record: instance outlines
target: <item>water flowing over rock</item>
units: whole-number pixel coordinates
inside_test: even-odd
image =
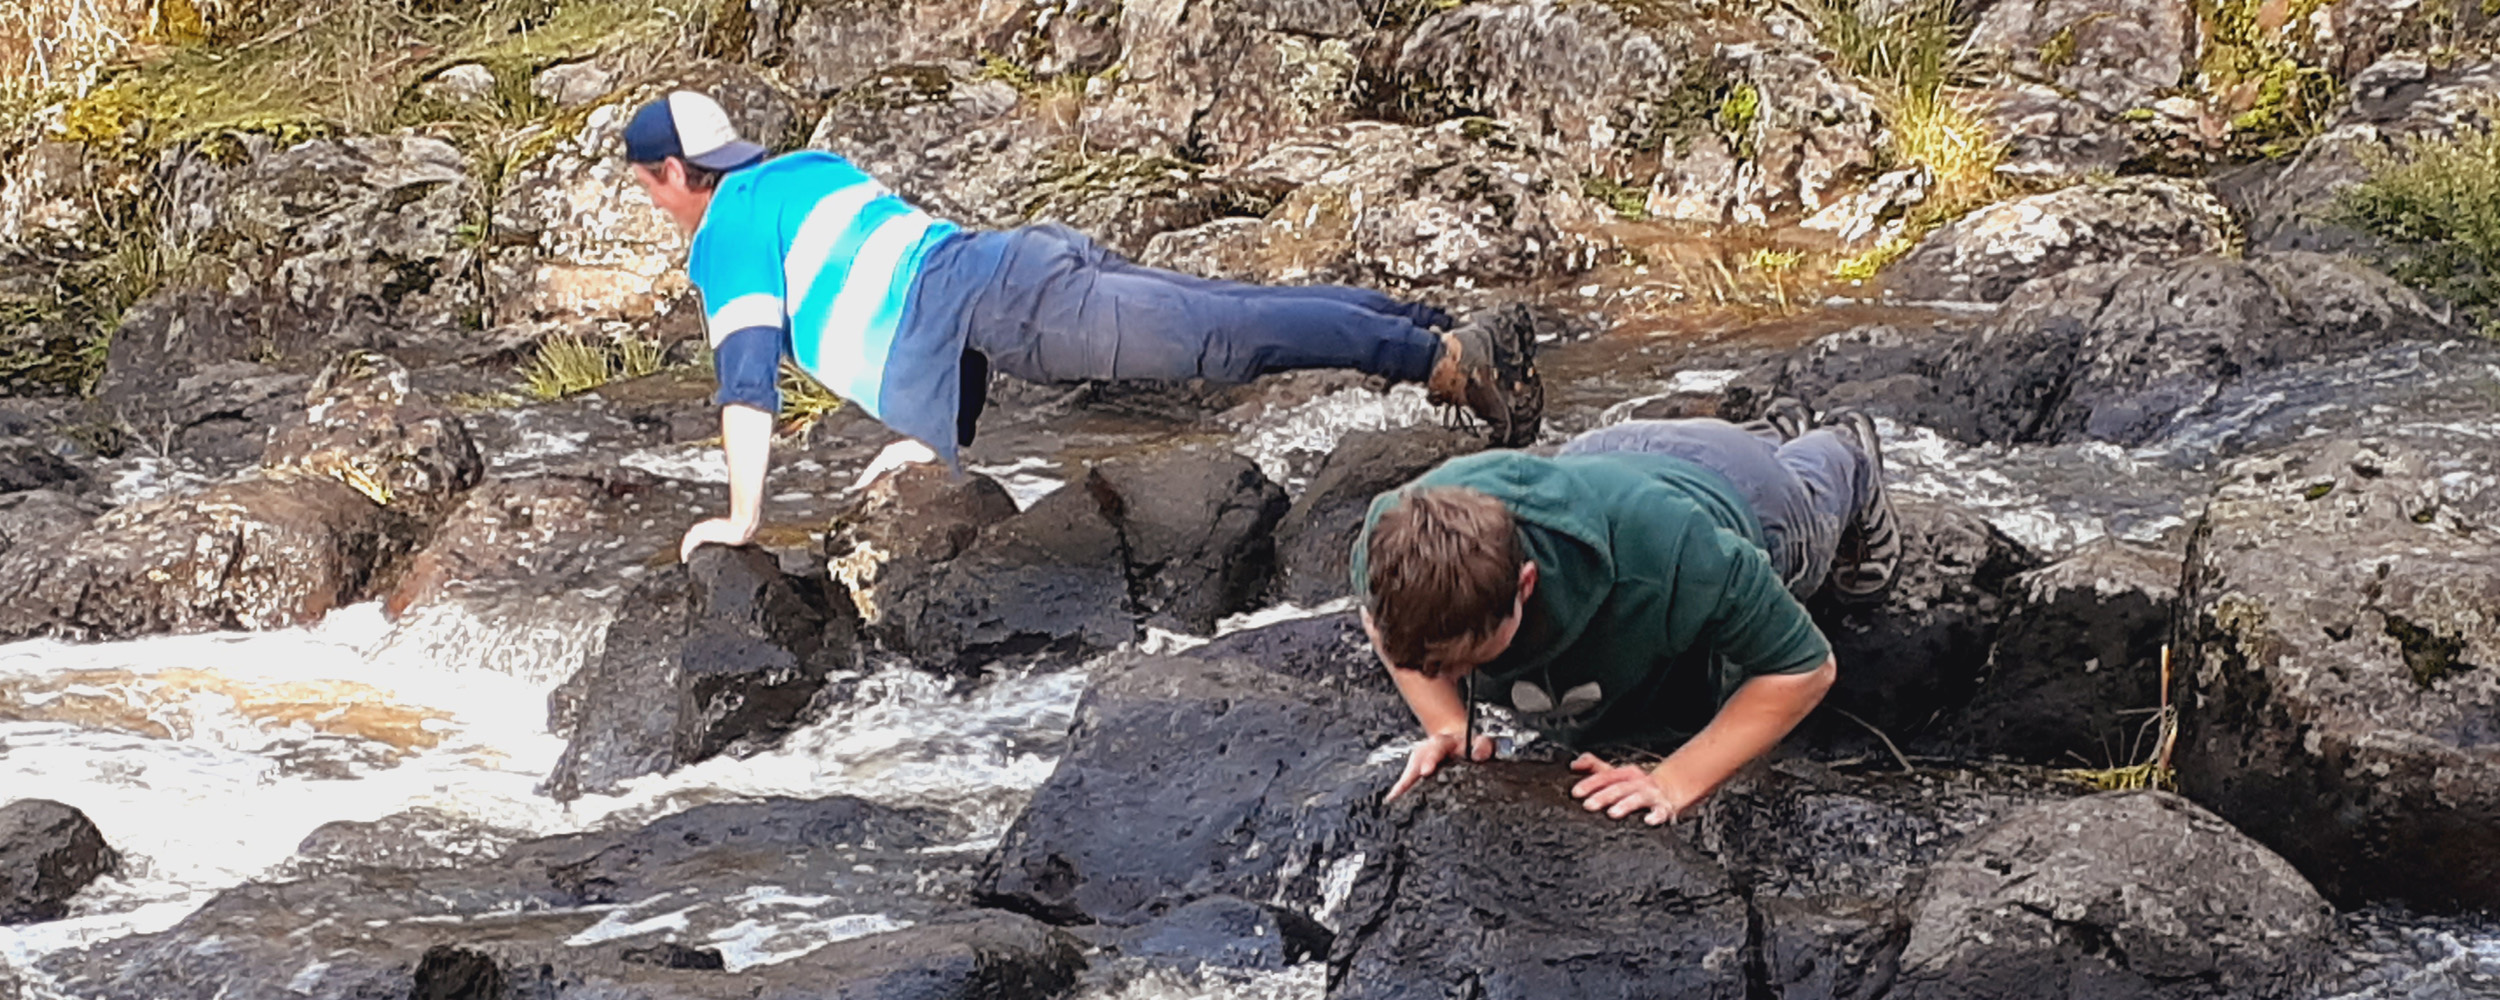
[[[551,991],[558,983],[587,984],[580,995],[702,998],[1000,996],[1067,982],[1082,963],[1064,935],[1010,914],[963,913],[960,902],[975,858],[941,848],[963,834],[938,814],[833,798],[702,805],[631,830],[556,837],[519,844],[497,858],[457,868],[410,870],[368,867],[225,891],[172,928],[53,957],[43,966],[70,995],[118,1000],[205,1000],[218,996],[503,996],[481,985]],[[778,950],[814,952],[779,964],[750,965]],[[905,990],[916,979],[931,992]]]
[[[1475,434],[1434,427],[1413,427],[1385,431],[1348,433],[1326,457],[1276,529],[1279,575],[1276,590],[1280,599],[1307,607],[1349,595],[1349,551],[1371,502],[1377,494],[1404,485],[1449,458],[1479,449],[1483,440]]]
[[[1493,287],[1567,276],[1590,267],[1603,241],[1589,235],[1597,217],[1565,166],[1478,124],[1454,123],[1429,129],[1359,123],[1300,134],[1233,175],[1247,183],[1280,181],[1297,186],[1255,227],[1219,220],[1225,238],[1212,240],[1191,230],[1163,234],[1149,244],[1142,262],[1199,274],[1281,283],[1335,282],[1396,289]]]
[[[542,332],[613,333],[629,327],[635,335],[664,342],[700,331],[700,313],[683,269],[684,237],[642,196],[623,157],[622,132],[631,115],[644,103],[677,89],[698,90],[718,99],[742,135],[777,150],[791,147],[793,131],[803,127],[791,99],[749,69],[707,63],[621,90],[578,117],[561,118],[554,127],[574,130],[541,139],[536,157],[514,166],[498,190],[489,221],[490,248],[485,263],[483,331],[470,334],[486,350],[507,349]]]
[[[860,659],[855,622],[844,595],[824,593],[816,580],[784,576],[775,557],[758,549],[700,549],[685,567],[657,572],[636,585],[609,634],[602,654],[550,697],[550,731],[572,737],[547,782],[547,793],[561,800],[614,789],[624,781],[649,773],[662,773],[718,755],[757,752],[821,713],[830,677],[857,669]]]
[[[2044,806],[2010,817],[1969,841],[1928,873],[1894,995],[1921,1000],[2004,997],[2111,998],[2302,997],[2327,957],[2332,911],[2292,866],[2192,803],[2164,792],[2113,793]]]
[[[1587,812],[1568,796],[1567,772],[1553,764],[1460,766],[1388,809],[1381,822],[1394,831],[1391,842],[1365,857],[1346,906],[1343,929],[1330,959],[1335,998],[1399,998],[1461,995],[1506,1000],[1567,996],[1665,995],[1733,999],[1746,997],[1747,904],[1734,879],[1717,863],[1682,840],[1635,822],[1618,822]]]
[[[114,871],[120,860],[85,814],[67,804],[29,798],[0,807],[0,926],[60,919],[68,914],[68,900],[96,878]]]
[[[2388,278],[2346,260],[2314,254],[2288,253],[2240,260],[2206,257],[2155,267],[2091,266],[2027,285],[1970,341],[1953,351],[1944,365],[1945,389],[1966,404],[1981,439],[2001,441],[2101,440],[2130,446],[2154,441],[2216,401],[2234,382],[2301,362],[2343,358],[2398,341],[2444,339],[2454,332],[2447,315]]]
[[[220,361],[260,361],[299,371],[316,368],[344,349],[379,349],[410,362],[475,358],[491,352],[459,318],[477,314],[479,290],[469,276],[476,252],[462,227],[474,228],[473,208],[481,196],[467,159],[447,142],[410,136],[375,136],[313,141],[254,157],[230,171],[194,159],[180,167],[198,176],[173,181],[176,190],[197,190],[198,199],[177,199],[170,237],[196,249],[190,267],[125,315],[113,337],[99,394],[144,426],[183,403],[180,381]]]
[[[2227,209],[2198,182],[2155,178],[2124,178],[2085,184],[1990,206],[1934,231],[1888,273],[1887,291],[1911,300],[2002,301],[2024,283],[2092,263],[2155,265],[2227,249],[2230,218]]]
[[[2500,453],[2487,428],[2434,425],[2330,435],[2233,464],[2194,538],[2182,601],[2181,656],[2192,685],[2179,752],[2182,789],[2293,861],[2338,902],[2393,898],[2439,911],[2500,905],[2500,862],[2486,846],[2500,838],[2500,664],[2500,551],[2489,530],[2500,519]]]
[[[2153,713],[2163,704],[2159,669],[2182,569],[2177,551],[2101,539],[2049,565],[2011,579],[1998,634],[1973,700],[1951,725],[1947,737],[1960,751],[2047,764],[2122,767],[2150,759],[2158,730]]]
[[[1208,895],[1230,895],[1279,903],[1332,922],[1331,882],[1361,849],[1359,832],[1371,819],[1392,775],[1368,761],[1373,748],[1412,727],[1394,696],[1378,688],[1360,694],[1271,672],[1249,661],[1165,657],[1100,668],[1077,711],[1068,754],[1002,841],[981,884],[986,902],[1057,921],[1136,925]]]

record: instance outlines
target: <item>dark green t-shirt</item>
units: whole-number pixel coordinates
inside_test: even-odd
[[[1463,486],[1490,495],[1508,507],[1540,576],[1515,639],[1503,654],[1478,670],[1468,683],[1475,699],[1509,707],[1528,723],[1569,745],[1677,743],[1699,731],[1743,682],[1759,675],[1810,673],[1831,657],[1830,645],[1772,569],[1755,514],[1719,473],[1682,459],[1647,454],[1596,454],[1550,458],[1500,450],[1453,459],[1405,487],[1375,498],[1350,556],[1355,594],[1368,601],[1367,556],[1371,527],[1410,490]]]

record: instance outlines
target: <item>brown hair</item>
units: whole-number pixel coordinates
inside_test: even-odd
[[[1469,488],[1440,487],[1412,491],[1380,515],[1371,532],[1366,553],[1370,611],[1386,657],[1398,666],[1427,671],[1427,646],[1445,641],[1479,638],[1498,628],[1513,613],[1524,556],[1511,514],[1497,499]]]
[[[656,172],[661,171],[665,163],[671,160],[678,162],[683,168],[687,189],[697,192],[714,191],[728,171],[717,170],[700,166],[681,157],[671,156],[652,162],[636,161],[629,158],[628,162]]]

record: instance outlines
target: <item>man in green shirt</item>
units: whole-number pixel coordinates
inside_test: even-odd
[[[1388,797],[1393,800],[1454,755],[1486,760],[1492,741],[1471,731],[1471,702],[1498,704],[1565,746],[1650,745],[1675,748],[1654,770],[1614,765],[1583,752],[1571,766],[1586,775],[1572,790],[1587,808],[1619,819],[1640,811],[1652,825],[1670,821],[1778,742],[1818,703],[1837,673],[1830,646],[1800,602],[1827,585],[1842,601],[1871,601],[1889,587],[1900,553],[1873,421],[1856,412],[1835,412],[1815,431],[1802,404],[1781,399],[1766,420],[1744,428],[1718,420],[1639,421],[1582,434],[1551,459],[1505,450],[1460,457],[1375,500],[1351,552],[1353,584],[1373,646],[1426,731]]]

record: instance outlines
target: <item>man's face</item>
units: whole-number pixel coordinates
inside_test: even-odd
[[[655,165],[629,164],[632,173],[656,209],[671,219],[684,234],[690,235],[699,227],[709,201],[708,192],[695,192],[687,185],[682,164],[672,158]]]

